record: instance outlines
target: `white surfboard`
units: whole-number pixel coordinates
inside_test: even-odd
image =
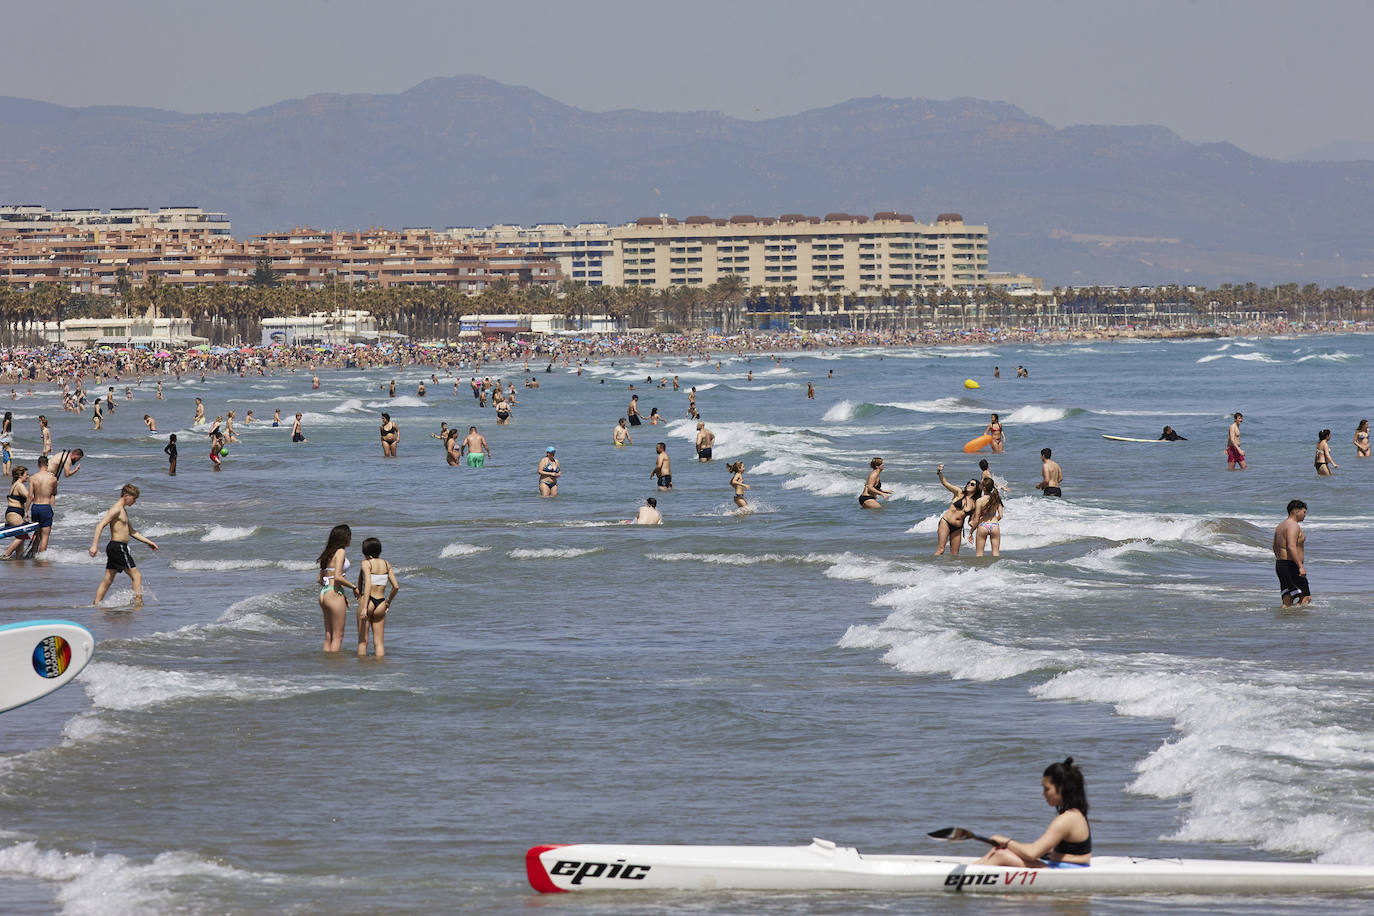
[[[26,535],[31,534],[37,531],[39,526],[37,522],[29,522],[20,525],[0,528],[0,540],[20,535]]]
[[[1147,443],[1162,442],[1167,442],[1171,440],[1136,438],[1108,435],[1104,434],[1102,436],[1105,440],[1123,442]]]
[[[71,681],[81,672],[92,657],[95,643],[93,636],[85,627],[68,621],[56,620],[38,620],[0,626],[0,713],[30,703],[58,689]]]

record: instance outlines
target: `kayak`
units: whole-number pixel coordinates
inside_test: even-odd
[[[869,855],[819,838],[808,847],[587,844],[534,846],[526,854],[527,877],[535,890],[546,893],[617,890],[860,890],[938,893],[1026,893],[1131,894],[1198,893],[1254,894],[1374,891],[1374,867],[1300,863],[1094,855],[1090,866],[1028,869],[974,864],[975,857],[924,855]]]

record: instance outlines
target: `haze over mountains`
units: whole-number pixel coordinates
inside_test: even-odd
[[[1374,286],[1374,162],[1285,162],[1252,156],[1227,143],[1192,144],[1160,126],[1052,126],[1009,104],[991,101],[866,98],[770,120],[746,121],[711,112],[584,111],[532,91],[475,76],[431,79],[397,95],[322,95],[290,100],[243,114],[187,114],[128,107],[73,108],[0,96],[0,202],[65,207],[197,205],[229,213],[237,236],[306,225],[321,229],[595,221],[621,222],[666,211],[673,216],[898,211],[927,220],[950,210],[991,227],[990,268],[1031,273],[1056,284],[1283,282]]]

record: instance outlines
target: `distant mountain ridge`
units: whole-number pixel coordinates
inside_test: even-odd
[[[1225,143],[1192,144],[1162,126],[1052,126],[1007,103],[965,98],[948,100],[861,98],[784,117],[751,122],[714,112],[584,111],[533,91],[474,76],[429,79],[398,95],[319,95],[284,101],[245,113],[192,114],[128,107],[73,108],[0,96],[0,202],[65,207],[196,205],[229,212],[237,236],[309,224],[317,229],[596,221],[619,222],[666,211],[674,216],[899,211],[929,220],[948,210],[991,226],[991,268],[1043,275],[1050,284],[1277,282],[1374,285],[1374,162],[1282,162],[1253,156]]]

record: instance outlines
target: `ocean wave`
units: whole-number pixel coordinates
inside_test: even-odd
[[[513,559],[563,559],[579,557],[601,552],[604,548],[517,548],[509,552],[508,556]]]
[[[1029,424],[1059,421],[1083,413],[1082,409],[1068,408],[1053,408],[1028,405],[1016,409],[1004,418],[1007,424]]]
[[[346,399],[328,411],[329,413],[336,414],[356,412],[362,411],[365,409],[361,399]]]
[[[826,554],[780,554],[776,553],[754,554],[733,553],[729,554],[716,554],[685,552],[651,553],[646,556],[650,559],[668,562],[699,562],[714,565],[745,566],[774,563],[829,564],[836,562],[838,555]]]
[[[317,680],[297,682],[246,676],[209,675],[94,660],[78,678],[95,707],[115,711],[140,710],[188,699],[225,698],[245,700],[271,699],[305,694],[334,689],[335,685]]]
[[[455,542],[444,547],[439,554],[440,558],[449,558],[472,555],[489,550],[491,547],[470,544],[459,542]]]
[[[213,526],[199,539],[203,542],[221,542],[242,539],[248,537],[259,529],[255,527],[243,527]]]
[[[428,398],[423,398],[412,395],[402,395],[394,398],[367,402],[366,407],[376,410],[382,410],[402,408],[428,408],[434,405]]]
[[[1309,354],[1301,357],[1296,361],[1300,363],[1312,360],[1319,360],[1333,362],[1346,362],[1360,358],[1354,354],[1347,353],[1342,351],[1337,351],[1333,353],[1321,353]]]
[[[179,558],[169,562],[169,568],[192,571],[226,571],[276,568],[291,571],[313,571],[317,569],[315,562],[302,560],[235,558],[231,559]]]

